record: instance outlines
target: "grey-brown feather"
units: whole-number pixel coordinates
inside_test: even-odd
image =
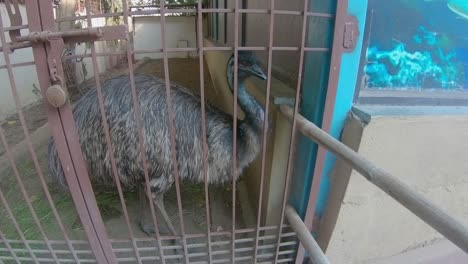
[[[141,107],[144,142],[152,191],[157,192],[164,192],[170,188],[174,182],[168,121],[165,84],[163,80],[151,76],[135,75],[136,90]],[[120,76],[106,81],[103,86],[104,106],[110,131],[110,135],[120,180],[124,187],[134,187],[145,179],[141,161],[135,117],[131,94],[130,80],[128,76]],[[208,175],[209,183],[220,183],[235,180],[242,172],[258,155],[261,143],[261,131],[247,120],[239,121],[238,125],[237,164],[236,175],[232,176],[232,150],[233,144],[232,117],[206,103],[206,124],[208,151]],[[199,97],[183,87],[171,82],[171,90],[176,136],[177,160],[181,179],[199,182],[204,181],[201,118],[201,102]],[[78,129],[79,139],[90,177],[110,185],[113,181],[110,156],[104,134],[97,96],[96,89],[92,89],[78,101],[73,111],[73,115]],[[66,187],[64,174],[53,140],[49,144],[49,168],[52,175]]]

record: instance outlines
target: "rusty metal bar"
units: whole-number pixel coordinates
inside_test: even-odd
[[[56,221],[65,238],[67,245],[76,261],[77,260],[77,256],[71,244],[60,217],[57,212],[56,208],[49,191],[43,174],[41,169],[29,135],[29,131],[26,124],[20,102],[17,88],[13,73],[13,68],[8,54],[4,52],[4,57],[9,78],[12,93],[18,113],[18,114],[25,138],[28,150],[30,154],[36,171],[50,207]],[[48,239],[33,208],[30,200],[15,164],[2,129],[1,128],[0,135],[6,150],[7,156],[11,164],[20,188],[34,219],[37,224],[42,236],[43,236],[50,251],[51,249]],[[0,37],[2,46],[5,46],[6,42],[2,19],[0,14]],[[56,260],[57,258],[51,250],[51,253]]]
[[[411,189],[408,185],[402,182],[391,174],[375,165],[371,162],[328,134],[300,115],[293,116],[291,109],[283,104],[280,108],[283,114],[297,124],[301,133],[308,137],[322,146],[350,165],[363,176],[406,208],[444,236],[468,254],[468,227],[454,218],[420,194]]]
[[[28,41],[29,42],[13,43],[7,43],[1,47],[0,48],[0,52],[12,52],[17,49],[27,48],[32,46],[32,43]]]
[[[89,242],[98,263],[108,263],[108,259],[113,260],[116,256],[108,250],[112,246],[106,241],[107,237],[102,220],[96,202],[89,178],[76,131],[72,112],[69,106],[57,109],[46,103],[46,106],[49,123],[62,166],[71,170],[64,170],[65,176],[75,205]],[[60,50],[52,49],[53,45],[56,49],[61,43],[54,40],[47,45],[50,46],[46,53],[45,47],[41,44],[33,44],[33,51],[34,57],[37,63],[36,68],[41,88],[43,92],[51,85],[48,59],[55,59],[57,63],[55,65],[58,74],[63,77],[63,69],[59,58],[53,58],[58,55]],[[53,19],[53,8],[51,2],[43,1],[27,1],[26,6],[31,31],[56,30],[56,25]]]
[[[233,139],[232,162],[232,175],[233,179],[232,198],[232,228],[231,232],[232,240],[232,257],[231,255],[232,264],[235,264],[235,253],[236,221],[236,180],[237,154],[237,129],[238,93],[238,56],[239,34],[239,0],[235,0],[234,17],[234,63],[233,100]]]
[[[95,37],[97,38],[103,36],[101,29],[97,28],[88,28],[86,29],[80,29],[68,31],[58,32],[50,32],[46,31],[42,32],[32,32],[25,36],[18,36],[15,40],[21,42],[25,41],[38,42],[45,42],[51,39],[60,38],[66,39],[64,38],[81,37]]]
[[[160,53],[163,53],[162,47],[159,49],[144,49],[136,50],[132,51],[132,54]],[[194,52],[198,51],[198,48],[167,48],[167,52]],[[232,51],[234,47],[202,47],[204,51]],[[78,55],[68,55],[63,57],[64,60],[76,59],[85,58],[90,58],[93,56],[90,54],[80,54]],[[113,51],[115,52],[106,52],[96,53],[96,57],[119,55],[123,55],[127,53],[125,52]],[[301,49],[298,47],[270,47],[274,51],[298,51]],[[263,51],[268,51],[269,47],[248,47],[238,47],[238,50]],[[303,50],[310,52],[328,52],[331,50],[328,48],[319,48],[321,47],[314,48],[310,47]],[[17,64],[19,65],[13,64],[14,67],[18,67],[23,65]],[[6,66],[0,66],[0,70],[1,69]]]
[[[311,263],[318,264],[331,264],[327,258],[322,250],[300,217],[295,210],[289,204],[286,209],[286,217],[297,235],[297,236],[309,254]]]
[[[9,240],[8,242],[3,232],[0,229],[0,239],[5,245],[8,251],[16,262],[17,264],[21,264],[18,259],[18,257],[11,246]],[[26,251],[27,253],[27,250]]]
[[[13,171],[14,175],[23,197],[34,221],[42,237],[46,244],[48,249],[52,256],[55,262],[58,263],[58,259],[53,250],[48,240],[48,238],[40,221],[35,211],[30,198],[27,192],[22,179],[16,165],[8,143],[6,138],[2,127],[0,127],[0,137],[6,153],[7,158]]]
[[[197,8],[197,36],[199,55],[199,65],[200,90],[201,112],[202,147],[203,153],[203,167],[204,181],[205,201],[206,215],[208,250],[208,263],[212,263],[212,254],[211,231],[211,216],[209,200],[209,191],[208,184],[209,186],[208,172],[208,149],[207,142],[206,119],[205,97],[204,80],[204,60],[203,37],[203,14],[201,13],[202,7],[202,2],[203,1],[199,0]]]
[[[329,78],[327,88],[322,124],[321,126],[324,131],[330,131],[331,127],[331,121],[333,116],[333,112],[335,108],[335,103],[339,77],[341,66],[341,59],[344,51],[343,44],[343,31],[348,13],[348,0],[337,0],[333,40],[330,62]],[[318,194],[322,178],[326,155],[326,149],[319,145],[316,158],[314,171],[312,177],[312,183],[309,195],[304,223],[311,229],[316,207]],[[298,250],[296,264],[301,264],[304,258],[304,249],[301,245]]]
[[[319,17],[328,18],[333,18],[334,14],[315,12],[294,11],[286,10],[275,10],[275,14],[281,15],[302,16],[305,14],[307,16]],[[161,11],[158,9],[151,10],[145,10],[127,11],[129,16],[142,15],[160,15]],[[203,8],[200,13],[235,13],[235,10],[232,8]],[[186,9],[182,8],[176,9],[170,9],[166,8],[165,14],[181,13],[188,14],[193,14],[199,12],[195,9]],[[238,11],[239,13],[262,14],[269,14],[270,10],[266,9],[243,9],[239,8]],[[92,14],[90,18],[106,18],[111,17],[122,16],[125,11],[123,12],[116,12],[108,13]],[[74,17],[69,17],[57,18],[56,23],[73,21],[80,20],[84,20],[88,17],[79,15]],[[9,29],[10,30],[14,30],[17,28]]]
[[[127,38],[127,49],[126,51],[128,64],[131,90],[133,107],[134,107],[135,121],[137,127],[138,135],[138,141],[140,154],[142,162],[144,175],[145,185],[145,193],[149,203],[153,225],[155,229],[155,236],[159,250],[159,254],[162,261],[162,264],[166,263],[162,246],[160,235],[159,228],[157,220],[156,213],[152,199],[150,182],[148,170],[148,163],[146,155],[146,149],[144,141],[142,121],[143,116],[142,115],[140,105],[138,101],[138,94],[137,96],[134,74],[133,56],[132,52],[133,44],[130,39]],[[122,1],[123,7],[124,22],[128,27],[129,12],[126,1]]]
[[[135,254],[136,259],[138,263],[142,263],[140,257],[135,240],[134,239],[134,235],[129,216],[123,193],[120,179],[114,154],[114,147],[112,144],[109,125],[107,121],[107,116],[105,111],[103,90],[101,84],[100,77],[100,73],[96,55],[95,43],[91,42],[91,48],[92,62],[96,86],[99,106],[100,111],[102,119],[101,120],[103,127],[106,143],[110,157],[112,173],[114,178],[114,182],[116,185],[121,205],[123,211],[124,217],[132,243]],[[86,0],[85,2],[86,8],[86,12],[88,29],[91,29],[92,25],[92,20],[90,16],[89,10],[91,10],[90,1]],[[97,31],[98,35],[102,32]]]
[[[35,61],[32,61],[28,62],[24,62],[20,63],[10,64],[11,68],[14,68],[26,66],[33,66],[35,65]],[[10,66],[6,65],[1,65],[0,68],[0,70],[5,69],[6,69]]]
[[[265,105],[265,116],[263,129],[262,144],[260,184],[259,196],[258,203],[257,221],[254,254],[254,262],[257,262],[259,244],[259,240],[261,220],[262,205],[263,201],[264,181],[265,175],[266,157],[267,133],[268,129],[269,111],[270,102],[271,82],[272,63],[273,55],[273,50],[272,48],[274,40],[274,30],[275,0],[272,0],[270,8],[269,33],[268,47],[268,51],[267,78],[267,83]]]
[[[284,221],[284,217],[289,191],[290,180],[292,172],[293,153],[294,153],[296,130],[296,123],[294,120],[292,123],[291,137],[288,158],[287,172],[285,181],[284,192],[284,197],[283,197],[280,221],[277,238],[277,245],[275,257],[275,264],[278,260],[278,254],[280,249],[281,237],[282,226]],[[304,4],[303,8],[304,12],[303,19],[300,45],[301,45],[300,51],[300,55],[298,71],[297,85],[296,90],[294,112],[294,116],[298,115],[300,95],[302,83],[302,78],[304,62],[305,48],[306,35],[307,27],[307,23],[308,17],[304,14],[308,9],[309,0],[304,0]]]
[[[14,227],[16,231],[20,237],[22,245],[23,244],[24,244],[29,254],[35,263],[39,264],[39,262],[36,255],[33,253],[31,248],[24,235],[24,234],[19,226],[17,221],[4,195],[2,190],[0,188],[0,203],[3,204],[8,216],[13,223]]]
[[[161,21],[161,39],[163,51],[164,77],[165,75],[166,100],[167,104],[168,118],[170,137],[171,147],[171,155],[175,184],[177,201],[181,236],[184,249],[185,260],[186,264],[190,263],[189,262],[185,229],[184,219],[182,206],[180,188],[180,175],[178,167],[176,141],[175,136],[176,130],[175,132],[174,120],[173,105],[171,93],[171,88],[169,70],[166,37],[165,12],[166,10],[165,5],[165,1],[160,1]]]

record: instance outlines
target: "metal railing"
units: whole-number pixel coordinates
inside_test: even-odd
[[[390,196],[414,214],[452,242],[465,252],[468,253],[468,227],[460,222],[422,195],[417,192],[388,172],[380,168],[322,130],[314,124],[306,119],[286,105],[280,107],[282,113],[289,119],[295,122],[300,132],[344,161],[368,180]],[[329,263],[323,252],[319,247],[306,227],[293,208],[289,207],[286,212],[286,216],[301,242],[307,251],[311,256],[312,263],[316,264]]]

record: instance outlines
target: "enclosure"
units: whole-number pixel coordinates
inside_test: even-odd
[[[305,255],[285,218],[286,205],[292,202],[302,216],[316,206],[316,189],[311,197],[311,164],[326,154],[311,141],[297,134],[296,121],[290,122],[279,110],[279,105],[287,105],[329,131],[342,55],[354,49],[359,35],[355,19],[347,15],[348,1],[221,1],[217,0],[180,3],[176,1],[107,1],[101,0],[21,1],[11,0],[0,3],[2,52],[0,78],[3,84],[0,117],[5,120],[0,131],[2,143],[0,194],[0,263],[239,263],[301,263]],[[141,85],[134,80],[143,74],[161,82],[167,106],[167,135],[173,185],[164,194],[169,219],[178,234],[171,234],[159,207],[153,204],[150,168],[155,161],[147,158],[147,149],[153,147],[144,136],[148,129],[142,121],[146,113],[151,112],[137,95]],[[246,158],[238,153],[247,143],[254,144],[258,151],[237,180],[233,177],[218,184],[211,184],[207,165],[212,163],[209,123],[212,106],[231,116],[225,153],[233,159],[232,164]],[[99,136],[106,149],[103,156],[109,167],[109,185],[95,180],[87,145],[82,143],[80,119],[74,111],[86,97],[96,110],[97,129],[91,132]],[[180,116],[173,112],[179,101],[173,98],[173,82],[192,91],[200,104],[201,118],[191,129],[192,135],[178,134]],[[126,111],[123,106],[130,106],[132,115],[133,141],[124,152],[135,151],[135,159],[123,159],[114,155],[121,147],[111,118],[113,111]],[[200,148],[202,180],[191,182],[182,178],[184,164],[178,163],[179,154],[192,146],[179,145],[180,137],[196,137]],[[128,101],[109,105],[103,92],[117,78],[128,78]],[[253,51],[267,80],[238,78],[245,67],[242,57],[243,51]],[[259,106],[261,124],[254,132],[238,130],[251,117],[241,98],[246,94]],[[130,162],[141,171],[144,189],[124,186],[120,164]],[[49,139],[54,143],[68,188],[64,188],[51,176]],[[140,225],[142,211],[157,231],[152,235],[146,235]],[[245,133],[254,133],[259,142],[244,142]],[[237,165],[232,165],[228,174],[236,175]],[[226,70],[233,66],[233,78]],[[146,207],[139,207],[146,200]]]

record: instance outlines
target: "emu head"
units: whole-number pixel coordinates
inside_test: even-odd
[[[268,78],[263,72],[259,65],[257,58],[254,55],[252,51],[238,51],[238,82],[242,82],[249,77],[252,76],[265,80]],[[228,82],[232,91],[234,76],[234,55],[233,53],[228,61],[227,68],[227,73],[226,71]]]

